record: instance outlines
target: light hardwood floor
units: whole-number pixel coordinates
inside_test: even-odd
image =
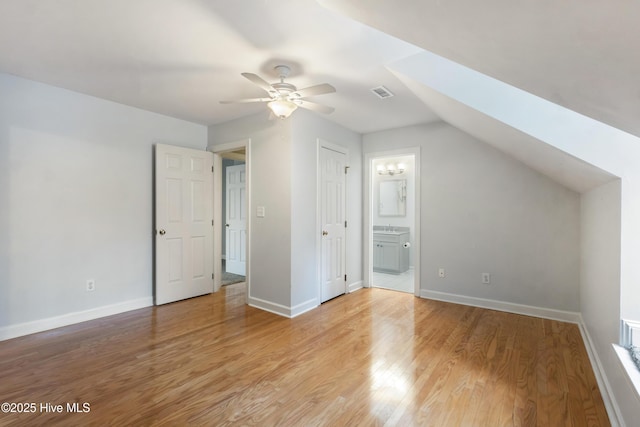
[[[577,325],[416,298],[409,294],[379,289],[365,289],[333,300],[295,319],[287,319],[244,305],[244,283],[224,287],[219,293],[159,307],[139,310],[0,343],[0,402],[64,404],[64,413],[48,413],[18,414],[0,413],[0,425],[269,425],[304,426],[316,425],[551,426],[609,426],[604,406]],[[89,413],[66,413],[66,403],[90,403]]]

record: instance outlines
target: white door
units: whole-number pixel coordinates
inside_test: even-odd
[[[322,146],[320,150],[321,222],[322,245],[321,262],[321,303],[344,293],[346,289],[345,264],[345,188],[346,178],[345,174],[346,158],[345,154]]]
[[[225,246],[226,264],[226,272],[244,276],[246,272],[246,174],[245,164],[226,167],[226,242]]]
[[[155,173],[156,255],[155,304],[163,304],[213,292],[213,154],[209,152],[165,145],[156,144]]]

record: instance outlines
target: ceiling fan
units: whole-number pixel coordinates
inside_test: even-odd
[[[284,82],[290,72],[290,68],[285,65],[278,65],[273,68],[278,72],[280,82],[270,84],[266,81],[257,75],[252,73],[242,73],[243,76],[268,93],[270,97],[219,101],[223,104],[240,103],[256,103],[265,102],[274,115],[282,119],[289,117],[297,107],[305,108],[317,112],[328,114],[333,112],[334,108],[306,100],[307,97],[337,92],[335,88],[329,84],[325,83],[316,85],[298,90],[294,85]]]

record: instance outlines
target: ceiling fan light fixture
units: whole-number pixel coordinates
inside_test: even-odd
[[[290,101],[283,99],[280,99],[269,102],[267,105],[276,116],[281,119],[284,119],[288,117],[297,109],[297,105]]]

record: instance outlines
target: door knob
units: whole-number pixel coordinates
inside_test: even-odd
[[[328,232],[323,230],[322,233],[323,237],[324,236],[328,235]]]
[[[225,224],[225,227],[229,227],[229,224]]]
[[[166,233],[167,232],[163,229],[161,229],[160,231],[159,229],[159,234],[161,235],[165,235]]]

